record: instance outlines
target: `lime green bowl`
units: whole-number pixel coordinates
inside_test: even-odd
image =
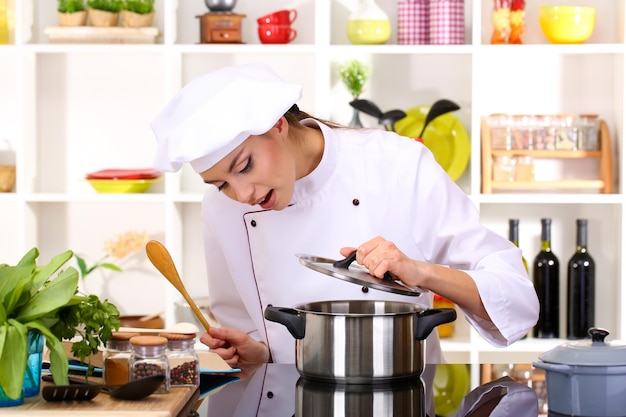
[[[596,9],[592,7],[564,6],[540,6],[539,22],[542,31],[547,40],[554,44],[578,44],[583,43],[591,37],[595,26],[596,16]]]
[[[148,190],[148,188],[155,182],[159,179],[134,179],[130,180],[118,179],[105,180],[93,179],[89,179],[88,182],[98,193],[142,193]]]

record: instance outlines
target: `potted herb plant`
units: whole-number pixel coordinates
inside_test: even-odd
[[[338,69],[339,74],[342,81],[352,96],[353,100],[357,100],[363,91],[364,86],[370,75],[370,70],[367,65],[355,59],[340,65]],[[362,129],[363,125],[360,119],[358,110],[353,109],[353,117],[348,126]]]
[[[87,14],[85,0],[58,0],[57,11],[57,18],[59,25],[64,27],[73,26],[86,26]]]
[[[122,26],[127,27],[148,27],[152,26],[155,12],[154,9],[154,0],[125,0],[121,12]]]
[[[0,386],[3,396],[0,400],[19,400],[23,394],[23,385],[28,369],[27,363],[29,334],[35,332],[45,337],[46,345],[50,351],[50,369],[56,384],[68,385],[68,358],[62,344],[63,339],[73,339],[72,354],[83,361],[91,355],[97,353],[99,347],[112,337],[112,332],[119,328],[119,311],[116,306],[93,295],[85,295],[78,292],[79,273],[74,267],[62,268],[73,256],[73,251],[67,251],[56,256],[45,266],[37,266],[38,249],[33,247],[14,267],[4,264],[0,265]],[[36,370],[40,371],[41,363],[37,363]]]
[[[109,27],[118,26],[119,14],[122,9],[124,2],[123,0],[87,0],[89,21],[92,26],[105,27]]]

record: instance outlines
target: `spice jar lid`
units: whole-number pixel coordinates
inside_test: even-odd
[[[189,334],[179,333],[160,333],[160,336],[164,337],[168,340],[190,340],[195,338],[197,334],[193,333]]]
[[[166,345],[168,340],[164,337],[160,336],[151,336],[141,335],[139,336],[135,336],[130,339],[130,343],[135,346],[159,346]]]
[[[136,336],[140,336],[140,333],[134,332],[112,332],[112,336],[110,340],[119,341],[127,341]]]

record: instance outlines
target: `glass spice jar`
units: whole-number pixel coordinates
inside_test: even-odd
[[[537,115],[535,118],[535,130],[533,146],[537,150],[555,150],[555,142],[556,128],[554,123],[555,117],[551,115]]]
[[[577,150],[578,142],[578,128],[575,124],[576,115],[572,114],[557,114],[556,125],[555,148],[558,150]]]
[[[516,159],[514,179],[516,181],[535,181],[535,167],[534,162],[532,157],[528,156],[520,156]]]
[[[493,170],[492,175],[493,181],[502,182],[511,182],[514,180],[514,176],[516,161],[515,157],[505,156],[499,156],[494,158],[493,163]]]
[[[510,150],[512,146],[511,128],[509,115],[504,114],[490,114],[487,119],[487,123],[490,129],[492,150]]]
[[[513,149],[533,149],[534,135],[535,126],[534,125],[534,117],[530,115],[513,115],[512,120],[513,128],[512,126]]]
[[[113,332],[111,339],[107,341],[105,350],[103,354],[103,381],[106,386],[116,386],[124,384],[130,381],[130,359],[132,351],[130,342],[130,338],[141,335],[139,333],[117,332]]]
[[[170,392],[169,369],[169,363],[166,354],[166,350],[168,341],[165,337],[159,336],[135,336],[130,339],[132,350],[130,361],[130,374],[131,380],[135,380],[154,375],[164,375],[166,378],[162,385],[154,392],[161,394]]]
[[[170,368],[170,386],[199,386],[199,358],[194,346],[196,338],[196,334],[161,333],[161,336],[167,338],[168,342],[166,353]]]
[[[599,150],[599,120],[597,114],[580,114],[578,118],[579,133],[578,140],[579,138],[578,147],[579,150],[595,151]]]

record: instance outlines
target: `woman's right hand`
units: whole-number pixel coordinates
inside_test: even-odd
[[[270,358],[270,353],[268,348],[265,344],[254,339],[244,332],[235,329],[220,327],[211,327],[209,331],[200,336],[200,341],[209,347],[211,351],[217,354],[221,357],[232,367],[236,367],[243,365],[265,363],[269,362]]]

